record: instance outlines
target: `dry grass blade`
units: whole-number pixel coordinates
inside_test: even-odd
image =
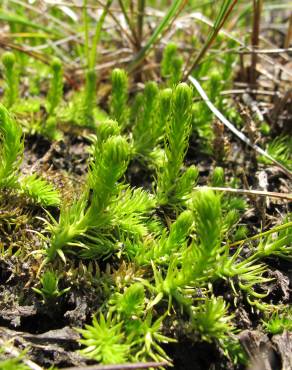
[[[164,362],[149,362],[147,363],[135,363],[116,365],[96,365],[84,367],[75,367],[65,368],[65,370],[127,370],[146,369],[153,368],[164,367],[168,365],[168,363]]]
[[[194,77],[190,76],[188,78],[193,85],[196,89],[201,97],[215,116],[232,132],[241,140],[255,150],[255,151],[264,156],[272,162],[278,167],[292,180],[292,173],[284,166],[276,160],[270,155],[265,151],[255,144],[234,126],[214,105],[209,99],[205,92],[198,81]]]
[[[264,191],[256,190],[252,190],[240,189],[221,187],[203,187],[205,189],[209,189],[217,191],[227,192],[240,194],[247,195],[267,197],[280,199],[292,201],[292,194],[290,193],[281,193]],[[202,188],[202,187],[196,187],[195,190],[198,190]]]
[[[253,5],[254,9],[253,14],[253,20],[252,41],[251,39],[252,43],[253,52],[251,56],[251,63],[250,78],[250,82],[253,86],[256,82],[256,75],[257,75],[256,71],[257,59],[258,61],[256,50],[257,50],[259,46],[260,24],[262,5],[263,1],[261,0],[253,0]]]
[[[132,36],[135,41],[136,45],[138,45],[138,38],[136,32],[136,31],[132,22],[125,7],[124,2],[121,0],[119,0],[119,4],[125,19],[128,26],[131,32]]]
[[[289,48],[290,45],[292,40],[292,14],[291,12],[289,19],[289,21],[287,33],[285,38],[284,47],[285,48]]]

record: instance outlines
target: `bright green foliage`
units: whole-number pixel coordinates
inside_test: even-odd
[[[84,89],[79,88],[78,72],[66,85],[66,104],[63,100],[63,66],[55,57],[50,66],[40,60],[56,47],[51,43],[42,43],[49,35],[61,32],[55,39],[61,39],[71,29],[63,27],[68,19],[70,26],[76,23],[73,18],[80,15],[82,9],[75,9],[71,14],[52,8],[54,24],[50,30],[27,22],[26,18],[9,16],[10,26],[18,45],[23,39],[32,52],[17,54],[17,62],[24,54],[28,68],[21,70],[32,74],[20,88],[26,98],[19,99],[18,66],[12,53],[5,53],[1,61],[5,85],[3,102],[17,115],[19,126],[4,108],[0,105],[0,224],[1,228],[0,255],[7,258],[14,256],[15,272],[22,271],[22,258],[29,265],[39,266],[40,282],[32,289],[36,294],[24,298],[27,303],[36,296],[42,299],[44,312],[58,302],[69,289],[61,284],[66,276],[65,286],[74,286],[78,297],[89,299],[86,315],[96,312],[92,324],[80,329],[82,354],[90,360],[106,364],[154,361],[170,361],[167,344],[176,341],[169,337],[187,338],[193,346],[200,340],[214,343],[234,366],[246,360],[237,335],[233,313],[242,304],[249,305],[248,314],[253,313],[257,323],[259,318],[264,317],[263,326],[269,334],[278,334],[291,329],[291,311],[273,303],[276,296],[268,294],[272,278],[266,263],[279,257],[291,262],[291,220],[287,219],[282,225],[247,238],[246,215],[240,219],[247,202],[231,193],[195,188],[199,173],[195,165],[205,153],[219,142],[223,143],[225,134],[217,124],[213,129],[214,116],[204,102],[194,97],[192,89],[181,80],[185,80],[192,64],[194,73],[217,108],[234,123],[238,117],[229,105],[226,90],[232,89],[233,63],[238,52],[238,43],[219,35],[212,40],[227,9],[237,1],[226,0],[204,46],[193,64],[192,55],[184,69],[181,47],[186,41],[184,32],[179,31],[172,35],[175,42],[165,46],[159,77],[155,65],[163,43],[154,48],[166,29],[184,7],[192,8],[196,2],[174,1],[160,24],[148,39],[148,23],[155,27],[156,17],[146,11],[146,0],[131,2],[119,0],[115,5],[120,7],[129,32],[124,35],[136,54],[126,71],[116,68],[111,75],[112,88],[107,114],[97,107],[97,84],[108,77],[97,78],[98,50],[115,46],[103,30],[112,0],[106,0],[97,22],[91,9],[92,2],[83,0],[83,19],[84,44],[65,38],[68,46],[58,47],[58,52],[76,72],[81,62],[86,67]],[[64,185],[64,201],[54,187],[28,170],[31,156],[23,164],[25,176],[21,174],[23,153],[23,134],[29,132],[28,143],[36,139],[30,134],[40,133],[51,140],[62,138],[61,128],[66,132],[64,147],[74,140],[89,153],[88,172],[77,178],[69,171],[60,171],[60,183]],[[202,183],[215,187],[243,187],[241,178],[232,178],[233,166],[222,162],[222,168],[212,165],[206,170],[205,160],[197,166],[202,169]],[[267,152],[287,167],[291,168],[290,139],[281,137],[267,144]],[[71,159],[63,149],[63,143],[55,149],[55,144],[38,163],[57,164]],[[0,369],[23,369],[21,358],[1,361],[3,352],[0,348]],[[198,50],[200,39],[187,34],[188,49]],[[206,53],[211,45],[224,44],[224,53]],[[203,8],[204,16],[210,16],[219,5],[214,3]],[[26,27],[40,29],[45,33],[28,33]],[[108,92],[106,87],[100,91],[103,105]],[[140,64],[149,51],[148,68]],[[62,156],[62,161],[48,156],[57,152]],[[77,149],[72,158],[75,175],[75,157],[81,153]],[[204,33],[210,26],[199,21]],[[34,148],[28,147],[28,153],[38,150],[40,143]],[[19,6],[19,14],[25,15],[25,7]],[[135,188],[133,184],[142,182],[144,188]],[[48,90],[45,94],[48,72],[50,76]],[[34,54],[41,42],[42,53]],[[8,12],[14,7],[6,0]],[[166,1],[159,1],[158,6],[167,6]],[[65,262],[65,266],[57,260],[58,256]],[[35,276],[32,268],[29,281]],[[86,148],[87,140],[94,144]],[[61,205],[59,209],[47,209]],[[70,128],[72,123],[80,126]],[[29,197],[33,206],[27,204]],[[270,133],[274,133],[272,122]]]
[[[54,58],[51,64],[51,72],[52,76],[51,78],[50,85],[47,98],[48,104],[48,114],[52,116],[55,112],[55,110],[60,103],[62,99],[63,95],[63,71],[62,64],[60,60],[56,58]]]
[[[61,139],[62,138],[62,134],[57,128],[57,117],[53,115],[54,116],[49,116],[46,121],[44,129],[42,126],[41,131],[41,133],[45,136],[51,140],[55,140],[57,141]]]
[[[180,252],[186,245],[186,241],[190,234],[191,229],[193,224],[193,216],[191,211],[188,210],[181,213],[176,220],[170,227],[169,234],[163,234],[159,241],[155,241],[154,245],[150,249],[148,253],[148,262],[150,258],[151,260],[160,261],[160,263],[168,263],[170,258],[174,255]]]
[[[220,197],[212,191],[208,190],[202,190],[195,193],[193,200],[194,213],[195,217],[196,225],[196,230],[200,243],[203,252],[208,254],[215,250],[216,246],[220,244],[222,219],[221,210]]]
[[[156,204],[156,200],[152,195],[145,191],[140,188],[136,189],[132,189],[128,187],[121,191],[118,195],[115,202],[111,205],[111,211],[114,223],[118,226],[119,230],[127,234],[135,235],[138,237],[146,236],[148,232],[148,227],[153,226],[155,227],[155,220],[151,223],[149,220],[148,214],[155,208]]]
[[[159,91],[157,84],[153,82],[147,82],[144,92],[137,95],[132,107],[131,117],[131,121],[134,127],[133,129],[134,149],[134,154],[143,159],[150,160],[158,165],[161,161],[161,148],[159,148],[159,144],[162,140],[170,113],[172,90],[170,89],[166,89]]]
[[[235,329],[231,321],[233,317],[230,315],[228,315],[226,303],[224,301],[222,297],[217,298],[211,297],[204,302],[196,307],[193,312],[191,321],[194,328],[198,330],[203,340],[208,341],[224,339]]]
[[[180,172],[186,152],[191,128],[192,93],[191,88],[182,82],[174,90],[171,103],[171,113],[166,125],[165,144],[165,160],[162,168],[158,168],[157,191],[158,202],[163,205],[168,204],[175,204],[181,202],[181,198],[178,197],[176,191],[181,188],[183,181],[180,181],[181,177]],[[192,172],[190,177],[192,181],[197,175],[192,167]],[[183,190],[189,194],[191,188]],[[190,185],[190,181],[186,181],[186,185]]]
[[[158,120],[156,132],[157,132],[156,137],[156,139],[162,137],[165,131],[170,114],[171,105],[172,91],[169,87],[165,89],[161,90],[159,94],[159,103],[158,116]]]
[[[93,192],[91,202],[91,206],[87,213],[87,219],[93,221],[98,213],[106,207],[113,192],[117,181],[123,174],[127,168],[129,157],[129,145],[126,140],[126,139],[121,136],[113,136],[106,140],[102,148],[102,152],[101,157],[98,151],[95,152],[89,175],[89,186]]]
[[[31,200],[44,206],[55,206],[59,204],[59,195],[52,185],[48,183],[43,179],[38,178],[35,174],[20,178],[20,166],[22,161],[24,148],[23,146],[22,131],[20,127],[4,107],[0,105],[0,132],[2,141],[2,145],[0,151],[0,189],[6,188],[18,190],[19,192],[28,196]]]
[[[286,167],[291,170],[292,170],[292,156],[291,151],[292,143],[292,139],[286,136],[279,136],[272,141],[267,145],[267,149],[268,154],[281,163]],[[261,156],[260,158],[261,162],[266,163],[270,163],[270,161],[265,157]]]
[[[153,322],[153,316],[151,312],[148,312],[144,320],[142,321],[130,322],[127,329],[129,333],[130,337],[134,344],[141,348],[140,350],[136,350],[135,357],[136,361],[146,361],[150,358],[157,362],[170,362],[171,360],[167,355],[163,348],[160,345],[160,343],[165,343],[176,342],[176,340],[166,336],[161,333],[161,329],[164,316],[159,317],[156,321]]]
[[[123,295],[112,297],[116,303],[121,302],[123,306],[123,310],[118,312],[118,318],[121,314],[124,320],[117,323],[116,317],[105,320],[104,316],[101,313],[99,321],[94,316],[92,326],[86,324],[85,329],[78,329],[84,338],[79,341],[87,347],[79,352],[85,356],[105,364],[123,363],[130,359],[136,362],[153,360],[159,362],[170,361],[170,359],[160,345],[160,343],[164,343],[175,342],[175,340],[165,336],[161,333],[161,329],[164,316],[153,322],[153,316],[151,312],[143,313],[141,309],[144,298],[143,286],[139,284],[134,284],[135,289],[128,288]],[[126,315],[135,311],[144,317],[139,318],[135,315]],[[139,307],[135,307],[133,302],[138,303]],[[119,308],[117,304],[113,307]]]
[[[50,206],[58,206],[60,202],[60,195],[58,191],[54,188],[52,184],[48,183],[45,179],[40,178],[36,176],[38,175],[34,174],[29,176],[26,176],[20,179],[20,184],[21,192],[37,203],[45,207]]]
[[[87,187],[83,196],[69,207],[64,206],[61,210],[59,222],[54,221],[50,226],[52,237],[49,249],[47,251],[47,255],[49,259],[54,259],[57,253],[64,259],[63,248],[69,245],[74,246],[85,247],[83,243],[78,243],[76,239],[81,236],[85,236],[87,231],[91,229],[97,228],[109,221],[109,216],[107,209],[112,197],[118,189],[116,183],[126,170],[129,158],[130,147],[126,140],[120,136],[112,136],[107,139],[102,146],[102,150],[101,154],[97,144],[94,156],[89,173]],[[93,236],[92,243],[96,242]],[[88,194],[91,189],[92,195]]]
[[[12,117],[3,105],[0,105],[0,137],[1,141],[0,156],[0,189],[8,187],[14,187],[16,186],[19,174],[19,167],[21,163],[23,154],[23,146],[22,131],[20,127]]]
[[[190,252],[192,257],[188,257],[186,252],[186,269],[188,264],[192,265],[188,269],[192,270],[193,278],[202,279],[209,279],[214,278],[216,267],[216,261],[220,254],[221,248],[221,236],[222,218],[220,197],[210,190],[202,190],[194,193],[192,209],[194,213],[196,234],[197,236],[197,245],[193,246]],[[193,260],[193,262],[188,262],[188,258]]]
[[[100,314],[99,322],[94,316],[93,319],[92,325],[86,325],[84,329],[78,329],[78,332],[81,333],[84,339],[79,342],[87,347],[80,351],[82,354],[91,359],[93,359],[103,364],[121,364],[127,362],[130,346],[129,344],[125,344],[125,338],[122,332],[122,322],[116,323],[111,320],[105,320],[104,316]]]
[[[291,307],[287,309],[280,313],[278,312],[272,314],[270,318],[266,321],[263,321],[265,329],[267,332],[273,335],[281,334],[285,330],[291,332],[292,332],[292,311]]]
[[[119,125],[117,121],[112,120],[108,119],[101,122],[99,124],[96,131],[98,144],[100,151],[102,147],[102,143],[106,141],[109,137],[119,135],[121,130]]]
[[[155,261],[159,261],[162,252],[166,252],[170,248],[171,256],[165,279],[154,265],[154,274],[156,282],[156,293],[175,298],[188,312],[190,306],[182,295],[187,286],[203,286],[209,282],[218,280],[218,278],[229,279],[232,287],[235,291],[233,280],[249,297],[260,298],[266,296],[267,292],[257,293],[254,289],[257,283],[265,283],[271,280],[262,276],[267,269],[264,265],[257,263],[256,255],[252,255],[249,259],[240,260],[241,248],[231,257],[228,245],[222,245],[223,230],[223,223],[222,212],[220,202],[220,197],[210,190],[202,190],[194,194],[192,209],[194,213],[196,238],[188,247],[185,242],[189,231],[187,232],[192,223],[192,218],[188,211],[179,216],[177,223],[181,218],[185,227],[185,233],[182,228],[182,233],[178,233],[181,237],[178,249],[167,247],[167,244],[175,246],[175,242],[170,233],[170,237],[167,243],[162,239],[158,247],[154,247]],[[173,224],[173,231],[181,224]],[[166,256],[159,262],[168,261]]]
[[[207,105],[203,102],[199,102],[194,105],[193,120],[193,127],[206,144],[211,142],[214,137],[213,128],[212,130],[213,115]],[[222,105],[222,99],[220,93],[222,89],[221,78],[222,77],[219,71],[209,71],[208,75],[208,79],[204,85],[205,90],[209,92],[209,97],[211,102],[221,111]],[[205,145],[207,151],[208,146],[209,145]]]
[[[36,288],[32,288],[35,292],[42,296],[43,300],[46,301],[51,301],[58,298],[70,290],[70,288],[67,288],[60,291],[58,287],[59,282],[59,278],[58,277],[54,271],[46,271],[40,279],[41,286],[40,289]]]
[[[144,314],[145,302],[145,295],[144,286],[140,283],[135,283],[126,289],[123,294],[119,293],[114,294],[109,301],[110,307],[111,305],[110,311],[117,311],[119,320],[124,318],[129,319],[136,317],[140,317]]]
[[[193,200],[193,207],[195,219],[195,225],[197,236],[199,243],[196,247],[191,249],[192,257],[195,262],[192,265],[192,271],[193,277],[197,276],[197,279],[209,280],[216,280],[218,277],[231,279],[230,282],[235,291],[232,278],[237,281],[239,288],[247,293],[247,295],[259,298],[266,296],[266,293],[258,293],[254,291],[254,286],[258,283],[264,283],[271,280],[262,276],[266,270],[265,266],[257,263],[255,255],[241,261],[239,257],[241,251],[240,247],[231,257],[229,247],[222,244],[223,231],[227,232],[228,228],[224,230],[225,218],[223,223],[222,211],[221,207],[220,196],[209,190],[202,190],[195,193]],[[189,259],[187,253],[185,258]]]
[[[186,169],[182,174],[178,180],[176,185],[175,194],[174,198],[175,198],[180,202],[185,203],[190,197],[191,192],[197,182],[199,174],[199,170],[198,169],[195,165],[192,165]]]
[[[111,76],[112,86],[112,93],[110,110],[111,112],[111,116],[119,123],[120,127],[124,128],[128,125],[129,110],[127,106],[128,96],[128,77],[126,71],[119,69],[114,69]]]
[[[85,85],[81,102],[80,110],[81,112],[81,124],[85,126],[94,126],[94,109],[96,105],[96,89],[97,77],[96,72],[93,68],[92,70],[88,70],[86,73],[85,81]]]
[[[57,114],[56,109],[60,104],[62,100],[63,94],[63,69],[61,61],[57,58],[54,58],[50,66],[51,70],[51,77],[50,84],[47,97],[47,108],[48,117],[46,121],[45,127],[42,129],[42,133],[50,139],[55,140],[59,140],[62,136],[61,132],[57,130]]]
[[[192,212],[188,210],[186,210],[179,215],[175,222],[171,225],[169,235],[165,244],[164,247],[163,253],[166,254],[170,255],[178,249],[185,242],[186,238],[190,235],[190,231],[193,223],[193,219]]]
[[[258,258],[268,257],[272,256],[276,256],[280,258],[286,259],[292,261],[292,232],[291,221],[289,222],[289,217],[283,225],[283,226],[287,225],[287,228],[277,231],[275,227],[275,234],[269,234],[266,238],[262,237],[257,247],[257,252],[256,254]],[[291,214],[290,219],[291,220]]]
[[[217,187],[221,187],[224,186],[225,182],[224,175],[224,169],[221,167],[216,167],[213,172],[212,174],[211,181],[211,186]]]
[[[177,45],[173,43],[169,43],[165,48],[164,50],[163,57],[161,64],[161,75],[168,80],[168,84],[171,88],[172,87],[177,84],[182,80],[182,75],[183,59],[182,57],[178,55]]]
[[[136,123],[133,129],[134,149],[135,152],[143,156],[147,156],[152,149],[155,145],[157,137],[160,134],[156,132],[159,130],[157,119],[157,113],[159,101],[159,91],[157,83],[153,82],[149,82],[145,85],[145,89],[137,110],[135,119]]]
[[[2,63],[4,67],[4,76],[6,84],[5,94],[4,97],[4,101],[5,105],[9,108],[15,103],[18,97],[19,93],[19,82],[18,71],[16,65],[16,61],[15,56],[13,53],[9,52],[5,52],[2,56]]]

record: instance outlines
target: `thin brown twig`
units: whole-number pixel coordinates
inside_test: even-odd
[[[224,95],[241,94],[254,94],[261,95],[274,96],[281,97],[281,93],[277,91],[272,91],[253,89],[233,89],[229,90],[225,90],[220,92],[220,95]]]
[[[286,47],[288,48],[281,48],[269,49],[265,49],[249,50],[235,51],[236,54],[272,54],[287,53],[292,51],[292,48]]]
[[[142,43],[143,37],[143,30],[145,11],[145,5],[146,1],[144,0],[138,0],[138,7],[137,26],[137,34],[139,46],[140,49]]]
[[[291,12],[289,19],[288,28],[284,43],[284,47],[287,48],[289,48],[290,45],[292,40],[292,14]]]
[[[250,81],[250,82],[253,86],[256,82],[256,68],[258,57],[257,59],[257,54],[256,52],[259,46],[259,45],[260,24],[262,5],[262,0],[253,0],[253,24],[251,40],[253,53],[252,52],[251,59]]]
[[[46,64],[50,64],[50,60],[47,55],[42,54],[28,49],[21,46],[17,44],[8,42],[4,39],[0,38],[0,47],[2,47],[5,49],[10,49],[19,51],[24,53],[36,59],[41,61]]]
[[[126,10],[124,4],[122,0],[118,0],[122,13],[130,30],[132,34],[133,40],[135,40],[135,44],[137,48],[138,45],[138,39],[135,28],[134,27],[131,20],[130,19]]]
[[[119,21],[110,8],[108,11],[109,16],[113,19],[117,26],[120,30],[123,34],[124,33],[127,38],[132,45],[135,45],[135,41],[132,36],[133,35],[129,34],[127,30],[121,26],[120,22]]]
[[[150,362],[146,363],[132,363],[116,365],[96,365],[84,367],[74,367],[66,368],[63,370],[128,370],[145,369],[163,367],[164,367],[170,364],[166,362]]]

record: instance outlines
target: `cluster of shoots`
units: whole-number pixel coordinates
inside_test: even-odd
[[[14,109],[20,97],[14,55],[6,52],[2,58],[6,88],[0,111],[0,191],[27,198],[31,203],[45,208],[47,212],[40,220],[44,228],[36,233],[41,241],[41,248],[33,252],[40,257],[38,275],[40,280],[33,289],[44,305],[55,303],[70,294],[64,278],[54,269],[57,261],[62,264],[74,261],[98,264],[106,259],[114,262],[117,271],[111,273],[104,286],[103,304],[96,310],[91,323],[79,329],[82,355],[103,364],[116,364],[154,360],[171,362],[164,345],[176,341],[167,329],[171,315],[173,328],[186,328],[185,334],[202,341],[217,343],[228,358],[235,362],[246,363],[246,356],[237,339],[236,321],[227,302],[213,288],[221,283],[230,288],[232,305],[236,306],[239,295],[255,310],[265,312],[266,318],[263,324],[267,332],[274,334],[291,329],[291,312],[283,310],[275,315],[265,299],[269,293],[267,286],[270,280],[264,260],[273,256],[291,261],[291,222],[287,219],[282,228],[258,236],[248,254],[243,254],[247,243],[242,242],[235,251],[231,244],[245,232],[238,224],[244,204],[238,197],[224,195],[209,189],[194,189],[200,173],[195,164],[187,165],[185,159],[192,133],[207,134],[210,117],[204,107],[200,116],[194,101],[194,92],[187,83],[182,82],[182,59],[175,44],[169,44],[164,53],[161,72],[163,79],[162,87],[150,80],[133,98],[129,93],[129,77],[123,69],[115,69],[111,76],[112,89],[106,119],[97,120],[97,74],[93,68],[88,68],[85,75],[85,86],[74,106],[66,105],[63,98],[64,90],[63,66],[59,59],[51,61],[49,89],[44,103],[45,113],[40,133],[50,140],[59,140],[62,136],[58,123],[64,112],[70,111],[70,123],[76,123],[92,128],[92,141],[88,169],[79,191],[61,199],[59,192],[51,184],[35,173],[23,175],[21,169],[24,153],[24,137],[22,127],[7,109]],[[152,174],[152,190],[132,187],[126,180],[129,174],[129,163],[134,160]],[[211,100],[224,110],[224,103],[218,94],[222,89],[222,78],[213,70],[209,77]],[[217,167],[210,176],[209,185],[225,186],[224,169]],[[228,78],[232,61],[229,61],[223,75]],[[278,153],[287,161],[285,149]],[[159,217],[161,211],[165,212],[166,218]],[[121,262],[129,265],[128,271]]]

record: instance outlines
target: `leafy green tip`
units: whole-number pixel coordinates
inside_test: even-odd
[[[2,61],[3,65],[7,68],[12,68],[16,61],[15,55],[13,53],[9,52],[5,52],[2,56]]]

